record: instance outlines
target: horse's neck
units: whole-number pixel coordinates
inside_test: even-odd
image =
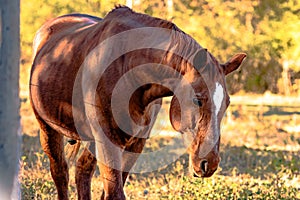
[[[137,78],[142,78],[144,83],[150,83],[151,87],[148,87],[144,92],[143,101],[145,105],[156,99],[173,95],[173,94],[177,87],[181,84],[181,80],[183,76],[195,70],[194,68],[192,59],[197,51],[202,48],[198,43],[189,36],[181,32],[176,31],[172,31],[170,37],[170,42],[164,50],[159,50],[155,49],[140,55],[145,55],[141,58],[145,64],[137,68],[142,71],[144,70],[147,77],[143,76],[141,71],[141,76],[137,76]]]
[[[183,75],[193,68],[189,63],[191,63],[190,58],[194,55],[196,50],[201,47],[197,43],[188,36],[181,32],[160,28],[146,27],[141,29],[139,28],[122,31],[117,34],[111,34],[110,31],[104,31],[100,38],[107,38],[95,48],[89,59],[87,65],[95,66],[93,69],[85,70],[87,74],[91,73],[88,79],[86,79],[87,83],[93,83],[106,68],[96,66],[108,66],[113,60],[112,73],[108,76],[107,81],[112,82],[117,81],[115,86],[110,86],[117,96],[124,100],[129,97],[126,93],[134,95],[136,97],[131,99],[131,104],[135,104],[137,108],[143,112],[146,107],[153,101],[162,97],[171,96],[180,82]],[[94,61],[100,61],[96,65]],[[100,23],[99,27],[103,28]],[[90,88],[90,84],[86,84]]]
[[[147,55],[147,57],[141,58],[145,64],[141,64],[130,69],[127,75],[130,82],[130,87],[137,89],[134,95],[136,95],[136,98],[132,98],[132,103],[137,103],[140,107],[141,112],[153,101],[157,99],[169,96],[172,96],[174,92],[179,85],[184,74],[188,72],[191,68],[190,64],[179,56],[173,53],[154,50],[149,50],[153,52]],[[133,58],[132,62],[135,62],[135,59]]]

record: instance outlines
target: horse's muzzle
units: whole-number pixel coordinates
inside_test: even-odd
[[[197,167],[198,170],[193,169],[193,176],[196,177],[211,177],[214,173],[217,170],[220,159],[215,159],[213,163],[212,161],[211,164],[208,160],[204,159],[200,161],[200,165],[198,169]]]

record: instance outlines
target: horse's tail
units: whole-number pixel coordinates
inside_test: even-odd
[[[66,159],[67,159],[69,163],[73,163],[75,160],[76,156],[78,153],[80,148],[81,142],[80,140],[76,140],[70,139],[72,140],[68,140],[68,142],[65,146],[64,151],[65,151]]]

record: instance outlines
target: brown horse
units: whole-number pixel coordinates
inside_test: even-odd
[[[68,199],[68,166],[64,155],[63,140],[64,136],[71,139],[75,150],[82,140],[88,143],[76,164],[76,183],[78,194],[78,199],[91,199],[90,189],[91,179],[97,164],[104,184],[102,199],[125,199],[123,187],[129,172],[138,158],[149,135],[161,105],[161,97],[173,96],[170,107],[170,120],[174,129],[181,132],[190,157],[190,165],[194,174],[201,177],[210,177],[216,170],[219,164],[220,122],[229,104],[229,98],[225,83],[225,76],[239,67],[246,55],[242,53],[236,55],[224,64],[220,64],[207,50],[202,48],[193,38],[183,32],[172,23],[164,20],[137,13],[126,7],[117,7],[109,13],[103,20],[92,16],[76,14],[63,16],[52,20],[43,25],[36,35],[34,43],[34,61],[32,67],[30,85],[30,94],[32,106],[41,128],[40,140],[43,149],[50,159],[50,165],[51,173],[57,188],[59,199]]]

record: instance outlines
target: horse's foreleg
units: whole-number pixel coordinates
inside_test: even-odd
[[[142,138],[140,138],[134,143],[126,148],[125,149],[122,156],[122,171],[123,187],[125,183],[130,171],[132,167],[135,163],[138,158],[139,155],[142,151],[146,141],[146,139]]]
[[[103,184],[103,192],[101,198],[103,200],[125,200],[125,197],[123,189],[123,185],[121,168],[122,150],[122,149],[117,146],[116,146],[109,141],[107,139],[106,142],[96,142],[96,152],[98,164],[98,166],[100,170],[100,176],[102,180]],[[101,140],[98,141],[105,141],[105,139]]]
[[[68,180],[69,182],[68,166],[64,155],[64,151],[63,136],[52,129],[47,125],[43,125],[45,126],[41,126],[42,130],[40,134],[40,137],[41,145],[44,151],[49,158],[50,162],[50,168],[51,174],[56,186],[58,194],[58,198],[59,200],[63,200],[68,199]]]
[[[81,200],[87,200],[91,199],[91,180],[96,168],[97,161],[94,155],[93,155],[86,147],[78,160],[76,164],[76,173],[75,177],[76,181],[76,185],[78,193],[78,199]]]
[[[122,172],[116,169],[114,169],[108,166],[103,163],[99,163],[100,172],[101,178],[103,182],[104,190],[101,197],[102,200],[125,200],[125,197],[123,189],[122,178]]]

